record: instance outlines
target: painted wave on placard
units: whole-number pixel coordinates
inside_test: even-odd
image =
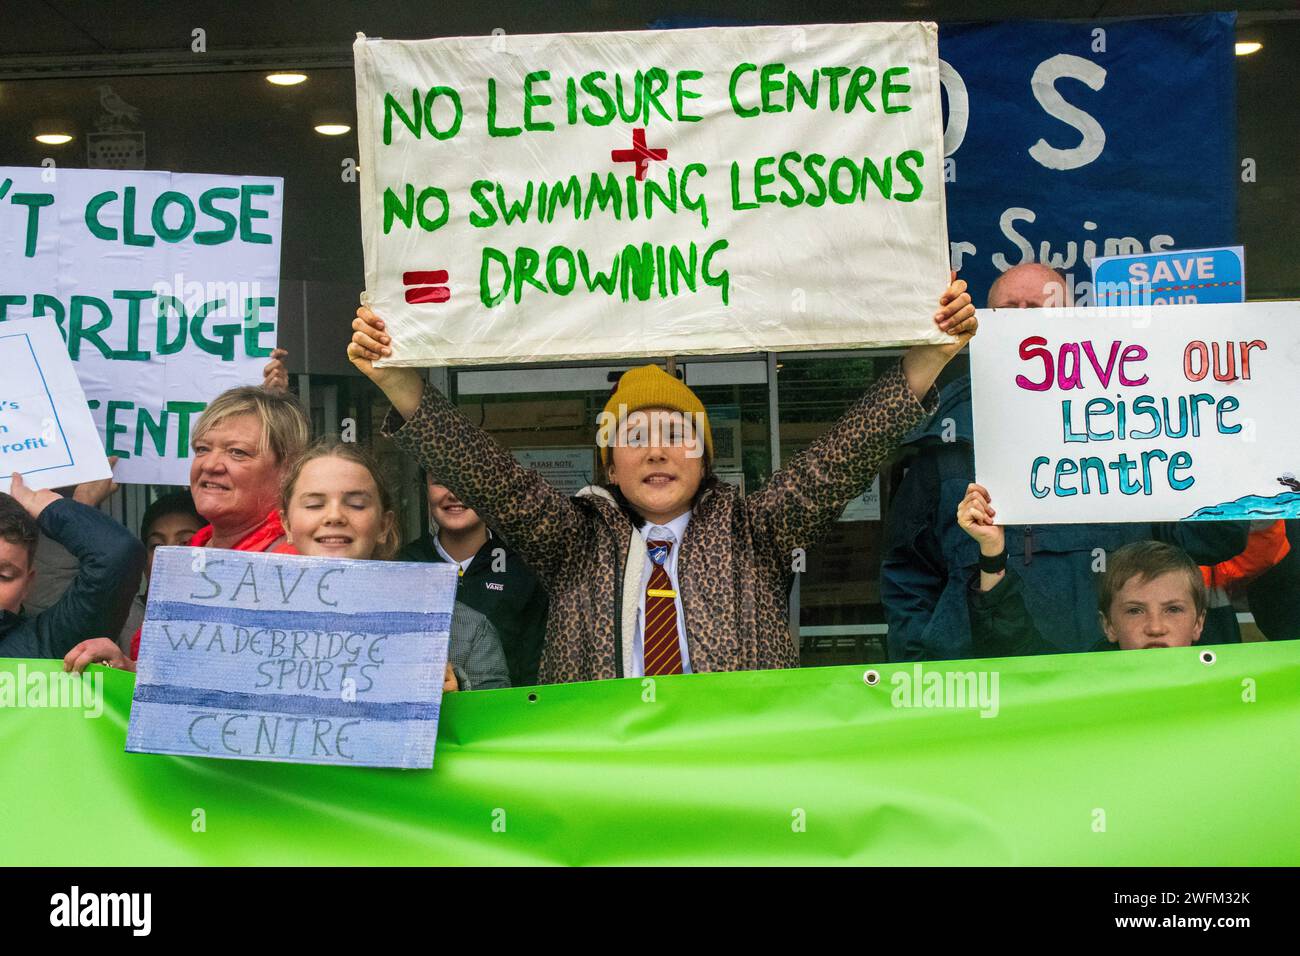
[[[1223,520],[1240,519],[1247,520],[1300,518],[1300,491],[1288,491],[1272,497],[1253,495],[1244,496],[1234,501],[1200,508],[1183,520]]]

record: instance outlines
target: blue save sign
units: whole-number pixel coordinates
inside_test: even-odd
[[[1099,306],[1116,305],[1143,305],[1240,303],[1245,301],[1244,248],[1235,246],[1137,255],[1098,257],[1093,259],[1094,303]]]

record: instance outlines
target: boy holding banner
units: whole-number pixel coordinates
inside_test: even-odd
[[[1113,554],[1100,584],[1098,619],[1105,638],[1086,651],[1187,647],[1199,641],[1206,621],[1208,595],[1200,569],[1183,550],[1164,542],[1146,541],[1127,544]],[[1044,639],[1025,603],[1022,578],[1007,564],[1004,529],[995,523],[996,513],[986,489],[972,482],[956,514],[959,527],[979,545],[979,571],[967,584],[974,649],[980,658],[1060,653],[1062,648]]]
[[[144,560],[144,546],[122,525],[96,509],[46,490],[32,491],[17,473],[13,474],[10,494],[0,494],[0,656],[26,658],[60,658],[79,642],[101,631],[105,621],[127,605],[138,587]],[[33,583],[36,546],[40,533],[63,546],[77,558],[79,567],[76,579],[52,607],[34,616],[23,613],[23,603]]]
[[[948,344],[915,346],[819,440],[776,472],[759,492],[745,497],[710,473],[712,439],[702,403],[684,384],[651,365],[625,373],[604,412],[598,438],[608,482],[568,498],[521,464],[424,381],[418,369],[373,365],[393,352],[384,322],[366,307],[358,310],[348,356],[394,403],[384,431],[514,544],[549,590],[551,605],[539,682],[550,683],[694,672],[796,667],[799,659],[788,629],[788,596],[799,559],[833,524],[848,501],[862,493],[899,439],[935,406],[933,384],[941,370],[975,333],[977,324],[964,281],[954,280],[940,299],[934,322],[956,339]]]
[[[940,394],[938,410],[926,424],[904,440],[918,450],[895,496],[887,526],[890,542],[881,568],[881,593],[889,625],[889,655],[891,661],[964,659],[976,656],[965,589],[978,560],[978,549],[953,518],[975,475],[971,376],[965,375],[946,386]],[[1094,598],[1099,555],[1112,555],[1129,543],[1154,539],[1169,542],[1205,566],[1237,556],[1247,544],[1247,526],[1237,521],[1164,523],[1083,523],[1009,527],[1008,551],[1030,612],[1043,615],[1052,609],[1054,626],[1049,638],[1057,652],[1087,651],[1106,641],[1097,623]],[[988,291],[987,307],[993,310],[1070,306],[1069,284],[1059,272],[1039,263],[1023,263],[1004,272]],[[1234,612],[1230,607],[1212,609],[1207,616],[1204,643],[1227,643],[1241,640]]]

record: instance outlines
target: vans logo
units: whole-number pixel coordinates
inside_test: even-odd
[[[497,582],[489,582],[485,584],[486,589],[500,592],[504,590],[504,584]]]

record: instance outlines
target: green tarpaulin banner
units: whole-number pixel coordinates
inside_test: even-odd
[[[877,684],[863,679],[870,666],[669,677],[454,694],[446,698],[433,770],[413,771],[265,763],[124,753],[133,676],[94,667],[83,682],[103,684],[102,714],[91,701],[72,702],[55,662],[0,660],[0,863],[41,865],[248,864],[861,864],[1292,865],[1300,863],[1300,814],[1295,813],[1300,771],[1300,642],[1216,646],[1211,664],[1194,648],[876,667]]]

